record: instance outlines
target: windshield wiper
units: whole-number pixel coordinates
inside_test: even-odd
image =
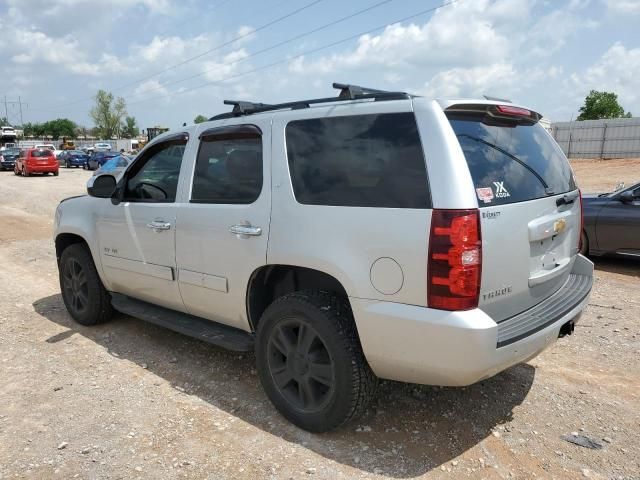
[[[473,136],[468,134],[458,134],[457,137],[465,137],[488,146],[510,158],[518,163],[525,168],[535,176],[545,188],[545,193],[549,196],[554,194],[554,192],[545,181],[542,176],[537,173],[533,168],[528,165],[523,161],[516,156],[512,154],[500,147],[492,143],[486,141],[478,137]]]

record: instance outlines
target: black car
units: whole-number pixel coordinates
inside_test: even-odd
[[[99,151],[94,153],[88,158],[85,169],[86,168],[90,170],[95,170],[99,168],[103,165],[110,159],[120,155],[118,152]]]
[[[584,218],[584,228],[582,234],[582,249],[581,253],[593,255],[613,254],[640,257],[640,182],[630,187],[623,187],[613,192],[589,195],[582,195]]]
[[[0,170],[13,170],[16,160],[19,156],[20,148],[7,148],[7,149],[0,151]]]
[[[89,155],[82,151],[78,150],[69,150],[63,152],[58,155],[58,159],[61,164],[65,165],[66,168],[77,167],[85,167],[86,163],[89,158]]]

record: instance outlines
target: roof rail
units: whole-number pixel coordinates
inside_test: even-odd
[[[287,109],[296,109],[309,108],[311,104],[316,104],[347,101],[366,99],[371,99],[375,101],[403,99],[408,99],[414,97],[404,92],[390,91],[379,90],[360,86],[347,84],[333,83],[332,87],[340,90],[340,94],[336,97],[329,97],[273,104],[255,103],[246,101],[224,100],[224,104],[229,105],[234,105],[232,111],[220,114],[209,118],[210,121],[254,114],[269,111]]]

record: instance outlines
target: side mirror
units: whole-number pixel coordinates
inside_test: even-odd
[[[626,204],[628,203],[632,203],[634,200],[634,195],[632,191],[628,190],[619,195],[619,199],[621,202]]]
[[[116,180],[114,176],[109,174],[104,174],[97,176],[90,179],[87,185],[87,191],[89,196],[100,198],[111,198],[116,188]]]

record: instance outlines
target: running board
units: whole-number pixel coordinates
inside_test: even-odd
[[[157,325],[232,351],[246,352],[254,350],[254,339],[253,335],[245,331],[188,314],[172,310],[116,293],[111,293],[111,304],[117,311]]]

